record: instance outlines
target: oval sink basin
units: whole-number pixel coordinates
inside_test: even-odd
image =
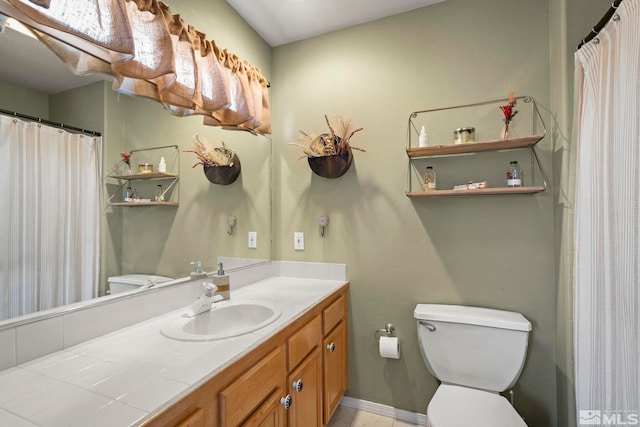
[[[190,318],[180,315],[161,328],[161,333],[166,337],[183,341],[211,341],[240,336],[260,329],[272,323],[280,317],[282,309],[270,303],[242,301],[223,301],[215,303],[211,310]]]

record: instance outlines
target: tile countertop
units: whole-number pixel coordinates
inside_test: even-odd
[[[161,410],[169,407],[189,394],[199,386],[254,349],[346,283],[341,280],[326,280],[283,277],[273,277],[232,291],[232,301],[257,300],[276,304],[282,308],[282,315],[273,323],[260,330],[234,338],[208,342],[184,342],[167,338],[160,334],[161,327],[184,311],[184,308],[119,330],[109,334],[0,372],[0,426],[7,427],[138,426]]]

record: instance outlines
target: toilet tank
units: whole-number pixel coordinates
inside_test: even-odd
[[[528,344],[528,336],[532,325],[521,313],[476,307],[436,304],[418,304],[414,311],[414,316],[417,320],[418,337],[422,356],[430,373],[444,383],[454,384],[497,392],[501,392],[512,387],[520,375],[524,366]]]
[[[150,287],[173,279],[169,277],[146,274],[127,274],[129,275],[114,276],[108,277],[107,282],[108,280],[110,294],[114,294],[142,288],[145,287]]]

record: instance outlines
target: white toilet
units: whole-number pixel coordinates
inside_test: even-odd
[[[417,329],[421,352],[427,368],[441,383],[427,407],[427,427],[526,427],[526,424],[506,398],[498,393],[513,387],[521,373],[525,362],[531,324],[521,313],[475,307],[437,304],[417,304],[413,315],[417,320]]]
[[[163,276],[144,274],[127,274],[129,275],[114,276],[108,277],[109,291],[110,295],[137,289],[148,288],[167,281],[173,280],[172,278]]]

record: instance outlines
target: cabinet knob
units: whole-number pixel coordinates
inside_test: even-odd
[[[335,351],[335,347],[336,347],[334,343],[333,342],[329,344],[328,343],[327,347],[326,347],[329,352],[333,352]]]
[[[280,400],[280,402],[284,407],[287,411],[290,408],[293,402],[291,395],[287,395],[286,397],[282,397]]]
[[[301,392],[303,388],[303,382],[300,378],[299,380],[293,382],[292,385],[296,392]]]

